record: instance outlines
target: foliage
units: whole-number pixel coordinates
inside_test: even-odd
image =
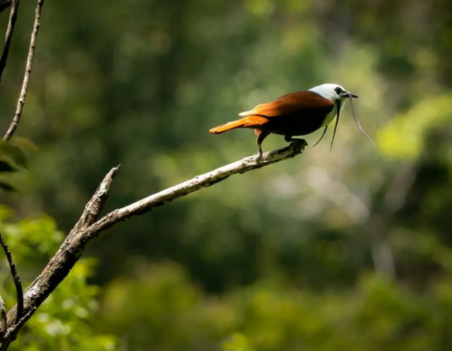
[[[7,174],[18,171],[16,170],[27,168],[26,156],[23,150],[24,148],[28,148],[35,149],[34,144],[27,140],[22,138],[14,138],[10,143],[0,140],[0,189],[7,191],[14,191],[15,189],[10,183],[5,180]]]
[[[354,125],[347,105],[340,123],[334,149],[329,152],[328,137],[314,149],[308,148],[301,158],[240,177],[236,177],[128,222],[89,247],[98,262],[91,279],[103,287],[101,296],[80,287],[84,307],[95,297],[103,306],[94,324],[90,307],[88,317],[76,323],[91,326],[79,340],[96,340],[95,335],[115,333],[130,349],[183,350],[196,349],[279,350],[289,349],[445,350],[450,342],[450,306],[452,175],[452,112],[450,106],[452,86],[452,2],[448,0],[354,1],[245,0],[240,1],[180,0],[129,0],[125,2],[94,2],[87,11],[85,2],[54,2],[45,7],[29,94],[18,134],[39,145],[40,151],[27,163],[29,172],[8,172],[7,179],[20,193],[2,193],[2,201],[25,215],[46,211],[64,231],[69,230],[104,175],[113,166],[122,165],[114,183],[107,206],[110,210],[256,151],[253,132],[240,130],[214,137],[208,134],[208,128],[237,117],[238,112],[286,93],[334,81],[360,96],[355,105],[365,130],[378,141],[376,149],[364,139]],[[8,229],[8,238],[24,258],[19,267],[29,282],[40,269],[56,245],[55,226],[43,226],[16,241]],[[2,84],[0,115],[10,116],[15,107],[31,27],[18,25]],[[34,3],[21,3],[20,23],[31,20]],[[286,145],[282,138],[271,136],[265,141],[264,150]],[[60,308],[44,318],[68,318]],[[11,121],[6,116],[0,122],[3,131]],[[315,134],[306,138],[311,145],[321,136]],[[49,337],[44,344],[60,340]],[[37,316],[30,323],[42,323]]]
[[[301,289],[273,280],[262,281],[217,297],[205,295],[190,282],[179,266],[172,264],[162,264],[143,268],[132,278],[118,278],[108,287],[102,310],[102,318],[107,323],[103,327],[122,336],[129,350],[217,350],[220,343],[225,351],[326,350],[423,350],[446,350],[452,339],[450,331],[452,320],[452,281],[448,273],[439,284],[434,284],[422,293],[414,293],[405,286],[387,280],[374,274],[363,274],[353,290],[315,292],[308,289]]]
[[[65,280],[47,300],[26,325],[16,342],[12,344],[10,350],[33,351],[39,350],[44,346],[46,350],[107,350],[115,350],[116,340],[112,335],[94,333],[92,329],[93,315],[97,309],[96,298],[98,294],[98,287],[88,284],[87,280],[92,274],[95,264],[94,259],[83,259],[76,266]],[[5,207],[0,207],[0,229],[4,235],[13,254],[24,285],[26,287],[57,249],[63,239],[63,233],[57,230],[55,222],[49,217],[44,215],[31,218],[27,218],[17,222],[5,221],[13,215],[12,211]],[[2,281],[0,285],[0,289],[8,308],[15,304],[15,290],[8,271],[8,265],[4,261],[1,267]]]
[[[452,115],[452,108],[450,104],[452,97],[452,93],[446,93],[432,97],[426,97],[418,103],[413,106],[408,112],[396,117],[386,128],[382,128],[379,134],[380,147],[384,153],[402,160],[407,159],[417,158],[425,148],[424,140],[430,131],[434,128],[446,124]]]

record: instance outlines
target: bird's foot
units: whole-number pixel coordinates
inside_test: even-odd
[[[299,150],[300,152],[303,151],[308,144],[306,141],[307,140],[296,138],[291,138],[290,141],[290,147],[298,151]]]
[[[258,162],[264,161],[263,160],[263,154],[264,153],[260,152],[255,156],[254,160]]]

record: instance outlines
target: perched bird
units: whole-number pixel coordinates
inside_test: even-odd
[[[257,137],[256,141],[258,146],[258,158],[262,157],[262,142],[270,133],[284,135],[287,142],[294,141],[293,136],[307,135],[324,126],[324,130],[322,136],[314,146],[323,138],[330,122],[337,116],[336,123],[331,144],[332,148],[341,110],[344,108],[345,100],[349,97],[351,105],[352,103],[352,98],[358,98],[358,96],[345,90],[342,86],[335,84],[322,84],[306,91],[301,91],[287,94],[273,101],[258,105],[254,109],[238,114],[244,118],[226,123],[217,127],[210,129],[210,133],[215,134],[219,134],[233,129],[242,128],[253,128]],[[362,129],[355,115],[352,105],[353,114],[355,120],[361,132],[373,143],[373,142]]]

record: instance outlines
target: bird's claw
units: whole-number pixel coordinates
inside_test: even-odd
[[[263,161],[263,155],[262,153],[258,153],[255,157],[254,159],[256,162],[260,162]]]
[[[290,145],[290,147],[296,150],[304,151],[305,147],[309,144],[303,139],[292,139]]]

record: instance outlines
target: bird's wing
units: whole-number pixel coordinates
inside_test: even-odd
[[[331,112],[334,107],[334,103],[330,100],[325,98],[318,94],[310,91],[301,91],[298,92],[287,94],[275,100],[268,103],[258,105],[252,110],[243,112],[238,115],[243,116],[252,116],[254,115],[268,117],[277,117],[295,115],[300,116],[307,115],[312,116],[319,115],[324,116],[330,112]]]

